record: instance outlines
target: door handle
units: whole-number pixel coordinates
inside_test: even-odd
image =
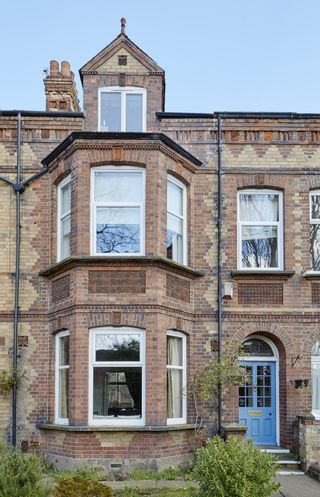
[[[272,416],[272,412],[269,412],[269,416]]]

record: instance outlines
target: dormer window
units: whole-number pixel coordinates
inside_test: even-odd
[[[108,87],[99,89],[99,131],[110,132],[142,132],[146,130],[146,90],[141,88],[129,87]]]

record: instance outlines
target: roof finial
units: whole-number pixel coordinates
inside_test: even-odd
[[[121,18],[121,34],[124,34],[125,36],[126,32],[126,20],[123,16],[123,18]]]

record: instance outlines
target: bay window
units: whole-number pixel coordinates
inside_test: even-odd
[[[244,269],[279,270],[283,269],[283,228],[282,205],[282,193],[277,191],[269,190],[246,190],[238,192],[238,269]]]
[[[55,422],[59,424],[68,424],[69,413],[68,415],[69,407],[69,331],[64,331],[56,334],[56,357],[55,380]]]
[[[143,425],[145,416],[145,339],[144,330],[124,327],[118,328],[107,327],[91,330],[90,351],[90,357],[89,420],[91,425]]]
[[[320,419],[320,342],[316,342],[312,349],[311,363],[312,385],[312,412],[316,418],[316,419]]]
[[[170,424],[186,423],[186,337],[181,333],[174,331],[168,331],[167,336],[167,423]]]
[[[310,192],[310,244],[311,266],[312,271],[320,271],[320,190]]]
[[[182,183],[171,176],[168,176],[167,187],[167,257],[175,261],[187,265],[187,214],[186,187]]]
[[[57,233],[57,261],[61,260],[70,256],[70,247],[71,225],[71,179],[69,175],[60,183],[58,187],[57,204],[58,218]]]
[[[92,205],[92,247],[91,251],[93,255],[144,255],[145,219],[145,174],[143,170],[133,167],[111,167],[107,166],[92,169],[93,200]]]
[[[99,131],[114,132],[142,132],[146,130],[146,90],[142,88],[130,87],[108,87],[99,89]]]

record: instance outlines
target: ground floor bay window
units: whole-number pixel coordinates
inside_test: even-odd
[[[89,422],[93,425],[142,425],[145,421],[145,335],[144,330],[124,327],[119,328],[105,327],[91,330],[90,343],[90,370],[89,393]]]

